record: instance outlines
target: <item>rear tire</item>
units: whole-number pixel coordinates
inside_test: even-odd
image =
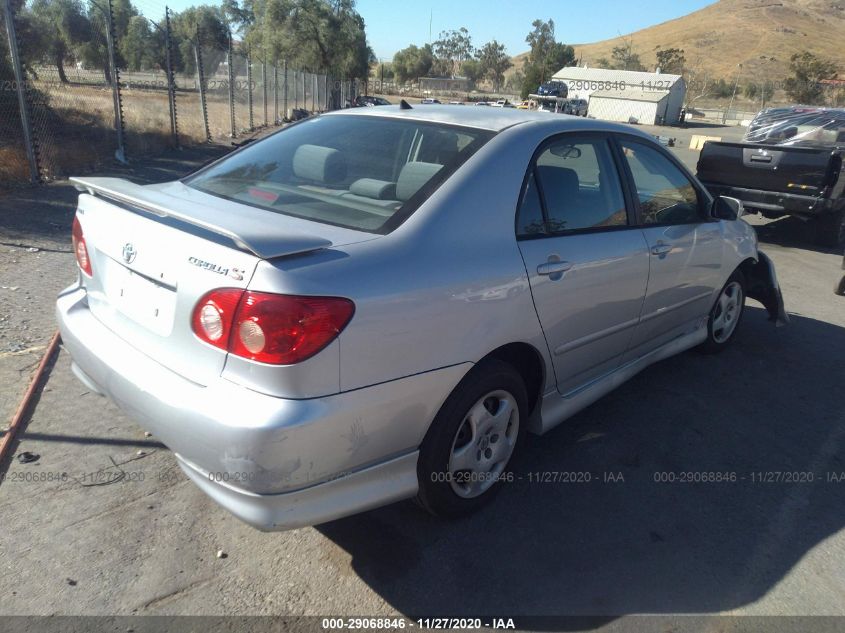
[[[815,241],[818,245],[835,248],[839,248],[845,246],[845,208],[822,215],[814,220],[815,228]]]
[[[511,365],[495,359],[488,359],[474,367],[453,391],[439,411],[421,444],[417,470],[419,487],[417,502],[435,516],[456,517],[471,513],[488,503],[499,490],[503,477],[523,435],[528,416],[527,393],[523,379]]]
[[[835,294],[845,296],[845,277],[844,275],[836,286],[834,290]]]
[[[735,336],[739,323],[744,312],[746,293],[746,286],[743,274],[738,269],[730,277],[721,291],[708,317],[707,329],[708,339],[698,347],[699,351],[712,354],[720,352],[729,346]]]

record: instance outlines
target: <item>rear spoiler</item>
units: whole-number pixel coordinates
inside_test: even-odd
[[[173,218],[232,240],[237,247],[264,259],[268,259],[307,252],[332,246],[332,242],[322,237],[292,232],[284,226],[284,222],[273,222],[267,211],[245,205],[240,206],[236,215],[230,210],[199,204],[189,199],[175,196],[119,178],[93,177],[89,178],[69,178],[77,190],[134,207],[161,217]]]

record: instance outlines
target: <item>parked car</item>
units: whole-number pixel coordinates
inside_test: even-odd
[[[360,95],[355,98],[354,105],[356,107],[370,107],[392,105],[389,101],[381,97]]]
[[[531,101],[527,100],[523,100],[516,106],[518,109],[527,110],[531,108]]]
[[[845,296],[845,273],[840,280],[836,286],[834,292],[839,295]],[[845,257],[843,257],[842,269],[845,270]]]
[[[751,121],[744,136],[744,140],[748,142],[765,142],[773,127],[784,121],[798,117],[800,119],[806,115],[812,118],[814,114],[825,109],[821,107],[801,105],[795,105],[786,107],[767,108],[759,112]]]
[[[697,175],[712,194],[732,196],[741,199],[748,210],[772,219],[789,215],[814,224],[815,241],[823,246],[845,247],[845,180],[842,176],[845,150],[845,110],[793,108],[758,115],[754,130],[747,133],[743,143],[707,142],[702,149],[698,163]]]
[[[568,95],[568,87],[566,83],[562,81],[549,81],[539,86],[537,90],[537,95],[551,97],[555,97],[566,98]]]
[[[501,99],[493,103],[488,104],[494,107],[507,108],[516,108],[509,100],[505,99]]]
[[[564,106],[564,113],[579,116],[587,117],[588,107],[588,101],[584,99],[569,99]]]
[[[420,101],[421,104],[442,104],[440,103],[442,102],[435,98],[425,98]]]
[[[170,448],[186,475],[222,506],[259,529],[274,530],[320,523],[412,496],[435,515],[458,516],[486,504],[508,478],[508,467],[525,431],[543,434],[656,361],[696,346],[717,353],[734,341],[747,296],[761,300],[775,321],[786,320],[775,272],[734,199],[714,199],[679,161],[648,136],[625,126],[509,109],[411,108],[360,108],[315,116],[248,145],[177,182],[141,186],[120,178],[72,178],[80,193],[72,231],[79,278],[57,298],[57,320],[76,375],[90,391],[107,395]]]

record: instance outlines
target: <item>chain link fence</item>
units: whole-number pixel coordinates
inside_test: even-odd
[[[17,81],[7,35],[7,27],[5,14],[0,13],[0,19],[3,28],[0,32],[0,98],[0,182],[25,182],[30,178],[29,163],[23,125],[21,120]]]
[[[123,162],[167,149],[216,140],[233,139],[313,113],[343,107],[353,89],[327,75],[289,67],[284,60],[255,59],[242,43],[225,34],[204,32],[199,24],[186,33],[185,23],[160,0],[133,0],[138,15],[121,15],[110,0],[90,0],[88,17],[92,29],[83,60],[75,60],[69,55],[57,63],[20,61],[21,82],[15,78],[15,45],[21,41],[21,33],[7,27],[4,16],[0,36],[0,186],[50,180],[95,169],[116,159]],[[11,15],[13,27],[18,21],[12,0],[0,0],[3,10],[0,16]],[[144,36],[143,47],[125,40]],[[26,116],[20,116],[23,103]]]

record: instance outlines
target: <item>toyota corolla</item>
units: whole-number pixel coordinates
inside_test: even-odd
[[[78,378],[90,389],[107,396],[170,447],[185,474],[226,509],[262,530],[284,529],[319,523],[413,496],[435,515],[453,516],[475,510],[495,496],[526,430],[541,435],[649,365],[692,347],[717,353],[734,340],[747,296],[760,300],[776,323],[787,320],[773,265],[761,251],[736,199],[713,198],[675,158],[651,138],[629,127],[574,117],[554,117],[513,109],[403,105],[351,110],[309,118],[239,150],[178,182],[143,186],[112,178],[75,178],[80,194],[72,232],[79,280],[61,293],[56,306],[61,333]]]

